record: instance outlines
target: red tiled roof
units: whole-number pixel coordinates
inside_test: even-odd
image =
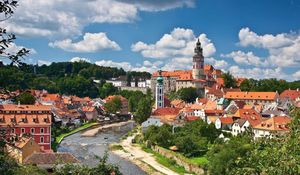
[[[208,100],[205,98],[197,98],[198,103],[206,104]]]
[[[180,77],[181,74],[191,74],[192,72],[192,70],[175,70],[173,71],[162,71],[161,74],[163,77]],[[152,74],[153,77],[157,77],[158,76],[158,72],[157,71]]]
[[[289,129],[288,125],[291,121],[291,118],[286,116],[275,116],[271,118],[261,122],[254,126],[255,129],[260,129],[274,131],[288,131]]]
[[[177,115],[180,111],[182,108],[174,108],[170,107],[166,107],[164,108],[159,108],[154,111],[153,114],[155,116],[171,115]]]
[[[57,163],[62,164],[75,163],[79,163],[79,162],[72,154],[68,153],[33,153],[33,154],[26,158],[24,162],[25,162],[25,164],[45,165],[53,165]]]
[[[275,100],[276,96],[277,98],[277,93],[275,92],[228,92],[225,94],[225,98],[229,99],[244,100],[250,99],[261,100]]]
[[[229,117],[222,117],[220,118],[219,118],[222,124],[233,124],[234,123],[233,118]]]
[[[261,116],[256,110],[252,109],[238,109],[238,111],[232,116],[237,117],[238,117],[242,119],[248,120],[251,125],[251,126],[255,126],[256,125],[262,121],[262,117]]]
[[[51,111],[51,108],[53,107],[46,105],[24,105],[8,104],[3,104],[5,105],[0,105],[0,111]]]
[[[299,89],[297,90],[287,90],[283,91],[280,95],[280,98],[288,98],[292,100],[294,100],[299,97],[300,97],[300,90]]]

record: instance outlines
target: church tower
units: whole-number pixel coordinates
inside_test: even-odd
[[[199,38],[196,44],[196,46],[194,50],[195,55],[193,57],[193,66],[192,73],[193,79],[205,79],[204,68],[204,63],[203,50],[201,46],[201,44],[199,40]]]
[[[163,78],[161,74],[161,70],[157,72],[159,73],[159,75],[156,80],[157,81],[156,86],[156,91],[155,98],[156,96],[155,100],[156,98],[155,107],[156,109],[161,108],[165,107],[164,106],[164,91]]]

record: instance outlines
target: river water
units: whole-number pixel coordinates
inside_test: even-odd
[[[68,152],[74,155],[77,159],[81,161],[81,163],[90,166],[96,166],[99,160],[95,157],[98,156],[102,157],[107,150],[110,143],[117,142],[121,139],[120,138],[133,128],[133,124],[122,126],[119,130],[111,129],[103,131],[94,137],[81,137],[80,134],[82,133],[77,133],[65,138],[61,143],[58,148],[57,152]],[[125,175],[145,175],[147,174],[137,166],[129,161],[120,157],[112,152],[108,151],[109,156],[108,161],[110,163],[115,164],[119,166],[121,172]]]

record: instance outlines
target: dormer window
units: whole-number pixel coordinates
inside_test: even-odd
[[[37,123],[35,122],[37,122],[37,118],[33,118],[33,122]]]
[[[16,119],[15,118],[11,118],[11,122],[16,122]]]

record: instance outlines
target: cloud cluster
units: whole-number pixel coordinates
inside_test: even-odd
[[[161,1],[157,0],[151,1],[143,0],[139,1],[119,0],[86,0],[82,1],[74,0],[41,0],[37,1],[29,0],[19,1],[19,5],[13,18],[5,22],[5,24],[8,30],[19,35],[32,36],[43,36],[51,38],[70,37],[81,35],[84,27],[93,23],[127,23],[135,21],[138,17],[138,11],[161,11],[181,7],[190,7],[194,5],[195,0],[177,0]]]
[[[267,56],[262,57],[258,55],[251,51],[246,52],[238,50],[227,54],[221,54],[221,57],[226,58],[232,58],[237,65],[230,67],[229,71],[231,71],[234,75],[247,77],[258,78],[283,78],[291,80],[300,78],[299,72],[295,72],[289,75],[282,70],[285,68],[291,68],[300,67],[300,34],[292,32],[288,33],[282,33],[274,35],[270,34],[259,35],[248,28],[242,28],[238,34],[239,38],[239,45],[245,48],[252,46],[258,49],[262,49],[267,51]],[[252,68],[242,68],[237,66],[245,66]]]
[[[91,63],[91,60],[87,58],[78,57],[74,57],[70,59],[70,62],[86,62]]]
[[[83,40],[77,42],[73,42],[71,39],[67,39],[59,41],[51,42],[49,44],[50,47],[62,49],[66,51],[73,52],[88,53],[95,52],[107,49],[117,50],[121,49],[119,45],[114,41],[111,41],[108,37],[107,38],[106,33],[99,32],[101,33],[87,33],[83,36]]]
[[[147,44],[141,41],[136,43],[131,46],[132,51],[136,52],[140,52],[144,57],[149,58],[164,59],[174,57],[192,57],[194,53],[193,50],[195,46],[196,40],[197,42],[197,37],[195,37],[194,32],[190,29],[179,28],[175,28],[168,34],[164,34],[156,43],[152,44]],[[207,38],[206,34],[202,34],[198,37],[202,45],[204,53],[203,53],[205,57],[212,56],[216,51],[215,47],[211,41]]]

